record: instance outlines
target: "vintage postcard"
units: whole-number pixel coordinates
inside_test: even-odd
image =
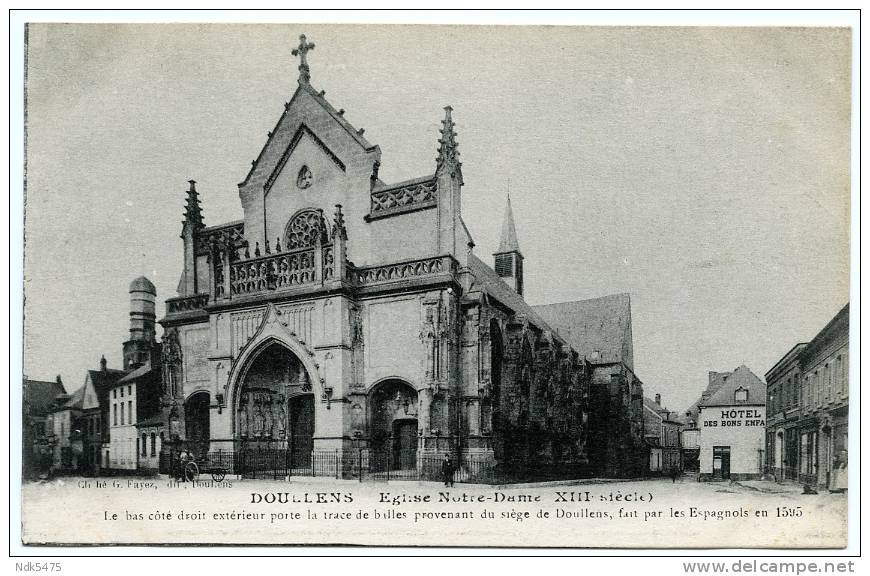
[[[22,544],[57,545],[221,544],[522,547],[843,549],[847,544],[850,463],[850,375],[857,375],[857,353],[850,354],[850,254],[853,30],[847,27],[661,27],[400,25],[31,23],[25,29],[24,342],[20,422]]]

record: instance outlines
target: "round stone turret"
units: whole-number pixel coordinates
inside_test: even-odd
[[[141,276],[132,281],[129,288],[130,298],[130,339],[134,341],[151,342],[155,340],[155,328],[156,314],[155,309],[156,289],[152,282],[145,277]]]
[[[129,288],[130,293],[137,292],[146,292],[156,296],[156,289],[152,282],[145,276],[141,276],[131,281]]]

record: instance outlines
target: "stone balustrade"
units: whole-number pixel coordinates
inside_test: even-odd
[[[167,314],[177,314],[194,311],[202,309],[208,304],[209,298],[209,294],[196,294],[191,296],[166,299]]]
[[[388,188],[372,191],[369,219],[436,206],[437,179],[428,176],[428,178],[415,180]]]
[[[244,246],[244,221],[237,221],[230,223],[203,229],[196,234],[195,241],[195,253],[198,255],[205,255],[209,253],[211,246],[217,243],[223,246],[238,249]]]
[[[376,266],[356,267],[345,260],[344,266],[339,266],[338,258],[343,258],[343,248],[333,243],[318,245],[237,260],[227,251],[218,252],[212,262],[212,279],[211,294],[200,294],[185,298],[175,298],[167,301],[167,313],[174,314],[204,308],[209,302],[210,298],[215,302],[288,289],[309,286],[313,289],[323,283],[341,280],[347,287],[360,288],[455,272],[455,259],[446,255]]]
[[[314,247],[303,248],[275,254],[269,254],[231,263],[229,280],[231,297],[287,288],[312,283],[316,280],[316,256]]]
[[[370,285],[420,277],[446,272],[452,272],[454,260],[448,256],[437,256],[428,258],[391,264],[358,268],[352,270],[350,276],[353,283],[358,286]]]

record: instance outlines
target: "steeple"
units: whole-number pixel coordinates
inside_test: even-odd
[[[459,183],[463,185],[461,169],[461,163],[459,159],[458,143],[456,139],[457,134],[455,130],[455,125],[452,119],[452,107],[448,105],[444,108],[445,112],[445,118],[442,122],[442,128],[440,129],[441,137],[438,141],[439,145],[438,156],[436,162],[436,174],[445,170],[450,172],[451,176],[457,175],[459,179]]]
[[[198,193],[195,187],[196,180],[189,180],[189,188],[187,192],[187,196],[185,210],[185,224],[190,224],[194,230],[198,230],[204,227],[204,223]]]
[[[502,226],[499,245],[496,253],[516,252],[520,252],[510,198],[508,193]]]
[[[498,249],[494,254],[494,270],[518,295],[523,295],[523,257],[520,251],[510,199],[508,194],[505,210]]]

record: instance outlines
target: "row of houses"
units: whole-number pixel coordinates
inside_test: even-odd
[[[820,489],[845,489],[848,466],[849,356],[849,307],[847,303],[825,327],[808,342],[795,344],[766,374],[766,400],[767,414],[765,473],[777,481],[794,481]]]
[[[662,405],[661,394],[655,394],[654,400],[644,396],[644,438],[649,450],[649,473],[654,474],[658,473],[667,474],[683,471],[685,466],[683,450],[682,433],[686,423],[679,413],[670,410]]]
[[[145,277],[139,277],[130,284],[130,339],[123,344],[123,369],[108,368],[105,357],[101,358],[98,369],[86,371],[84,384],[70,395],[67,391],[59,375],[54,383],[24,378],[23,389],[23,469],[26,478],[55,473],[78,473],[93,475],[110,470],[156,470],[160,451],[165,438],[162,428],[149,427],[149,422],[158,414],[162,385],[160,354],[161,346],[155,335],[155,287]]]
[[[709,372],[707,386],[697,401],[686,411],[680,435],[683,469],[698,471],[700,480],[741,480],[766,478],[777,481],[794,481],[814,489],[842,490],[846,488],[848,465],[848,353],[849,307],[848,303],[810,342],[797,343],[767,371],[763,381],[744,365],[729,372]]]
[[[54,433],[54,421],[49,422],[49,418],[56,408],[69,402],[70,398],[60,375],[53,381],[43,381],[24,378],[22,400],[22,440],[23,444],[22,461],[25,478],[31,476],[42,470],[48,470],[52,465],[54,458],[54,446],[47,441]],[[63,458],[71,461],[71,454],[58,454]]]

